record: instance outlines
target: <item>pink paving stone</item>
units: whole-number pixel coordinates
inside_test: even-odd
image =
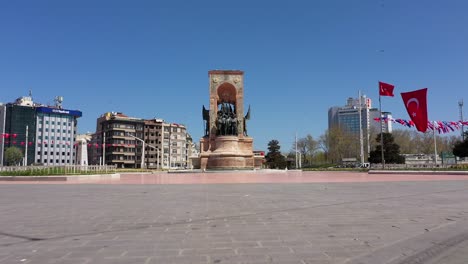
[[[163,173],[145,174],[141,173],[129,174],[121,174],[120,179],[81,179],[77,177],[76,180],[71,180],[62,182],[42,181],[0,181],[0,184],[99,184],[213,184],[268,183],[332,183],[373,182],[419,181],[429,181],[468,180],[468,175],[448,175],[418,174],[374,174],[351,172],[313,172],[309,171],[305,172],[297,171],[254,171],[250,172],[229,172],[185,173]]]

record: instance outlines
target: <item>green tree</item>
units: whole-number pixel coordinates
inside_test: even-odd
[[[266,163],[269,168],[283,169],[286,168],[287,162],[286,163],[286,158],[281,154],[280,149],[279,141],[277,140],[271,140],[268,144],[268,152],[265,158],[266,158]]]
[[[306,137],[297,139],[297,151],[301,154],[303,162],[303,166],[311,165],[313,158],[316,153],[318,148],[319,148],[319,142],[314,139],[312,135],[308,134]],[[295,153],[296,147],[295,143],[293,143],[292,149],[291,153]]]
[[[384,158],[386,163],[390,163],[401,164],[405,163],[405,158],[400,155],[400,149],[399,145],[394,142],[393,134],[389,133],[383,133],[384,154]],[[377,145],[375,149],[370,152],[369,162],[374,163],[382,163],[381,154],[381,145]],[[379,134],[376,139],[377,142],[380,142],[382,134]]]
[[[320,148],[324,151],[328,161],[334,163],[340,163],[343,158],[357,157],[359,154],[359,138],[355,135],[346,131],[338,126],[334,126],[327,130],[324,134],[320,136],[318,144]]]
[[[9,166],[16,165],[22,160],[23,156],[23,155],[20,149],[16,147],[10,147],[5,150],[5,160],[7,165]]]
[[[464,141],[460,141],[457,143],[455,145],[453,149],[453,154],[458,157],[468,157],[468,132],[465,132],[465,139]]]

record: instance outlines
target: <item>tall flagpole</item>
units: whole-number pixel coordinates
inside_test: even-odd
[[[358,93],[359,99],[358,98],[359,104],[359,128],[360,146],[360,155],[361,167],[364,163],[364,152],[363,139],[362,120],[362,104],[361,97],[361,93],[360,89]]]
[[[297,153],[298,155],[297,146],[297,133],[296,131],[295,140],[295,166],[296,168],[294,169],[298,169],[298,157]]]
[[[380,121],[381,139],[380,141],[381,145],[381,153],[382,169],[386,168],[385,167],[384,152],[383,135],[383,123],[382,108],[381,99],[380,88],[379,91],[379,99],[380,117]]]
[[[435,126],[433,131],[434,147],[434,151],[435,157],[434,155],[435,160],[435,164],[437,167],[437,148],[436,135]]]

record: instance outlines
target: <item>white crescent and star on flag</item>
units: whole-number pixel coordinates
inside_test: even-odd
[[[407,101],[406,105],[409,110],[409,107],[410,103],[414,102],[415,104],[416,102],[416,111],[413,111],[412,116],[415,117],[417,116],[416,112],[419,108],[419,100],[415,98],[411,98]]]

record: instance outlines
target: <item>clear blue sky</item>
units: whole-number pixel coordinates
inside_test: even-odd
[[[252,118],[248,125],[250,134],[254,139],[256,149],[266,149],[268,140],[279,139],[283,151],[290,150],[296,131],[300,137],[310,133],[316,138],[327,129],[327,108],[345,103],[347,97],[356,96],[359,90],[374,100],[374,105],[378,106],[378,80],[396,84],[395,98],[383,97],[383,110],[392,112],[395,118],[409,119],[399,93],[428,87],[429,120],[458,121],[458,100],[464,98],[468,106],[468,5],[468,1],[403,0],[243,1],[43,1],[1,1],[0,9],[0,102],[10,102],[32,89],[35,101],[51,104],[56,95],[64,96],[64,108],[83,110],[83,116],[79,121],[79,132],[95,131],[96,118],[104,112],[117,111],[136,117],[148,118],[159,117],[169,122],[184,123],[197,142],[203,132],[201,105],[208,106],[208,71],[214,69],[239,69],[245,71],[245,103],[252,106]],[[403,128],[396,123],[395,128]]]

